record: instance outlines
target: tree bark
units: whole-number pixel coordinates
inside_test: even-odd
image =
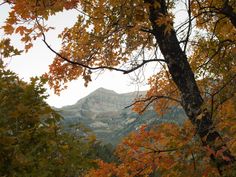
[[[181,48],[176,33],[173,28],[169,34],[165,34],[165,25],[159,26],[156,22],[161,15],[167,15],[167,9],[165,0],[145,0],[145,2],[150,4],[149,9],[149,19],[152,25],[154,35],[156,39],[162,53],[167,63],[169,71],[172,77],[172,78],[180,92],[181,96],[182,106],[186,114],[196,128],[198,134],[201,139],[203,146],[207,146],[216,152],[221,149],[224,148],[223,156],[228,158],[216,157],[211,154],[211,159],[215,164],[218,169],[220,174],[230,165],[235,164],[235,159],[226,146],[221,137],[219,133],[215,130],[211,116],[208,110],[204,108],[204,102],[202,98],[194,76],[194,74],[189,64],[187,56]],[[159,6],[154,6],[155,1],[161,5]]]
[[[228,17],[234,27],[236,28],[236,13],[234,11],[233,7],[229,5],[228,1],[226,0],[225,0],[224,7],[219,11],[226,16],[227,17]]]

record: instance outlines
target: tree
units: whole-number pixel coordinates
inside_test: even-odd
[[[136,110],[142,111],[153,102],[160,113],[160,108],[166,109],[171,105],[180,104],[194,126],[203,146],[210,149],[215,153],[222,150],[223,156],[217,156],[211,155],[211,159],[221,174],[235,164],[234,152],[225,142],[216,123],[222,123],[226,120],[224,114],[229,106],[229,102],[233,104],[230,117],[235,117],[235,104],[234,100],[235,92],[235,68],[235,37],[236,29],[235,22],[236,16],[235,9],[236,5],[234,0],[188,0],[184,1],[172,0],[168,1],[162,0],[129,0],[125,1],[101,0],[97,1],[77,0],[66,1],[42,0],[31,1],[26,0],[22,1],[4,1],[11,5],[12,9],[4,27],[5,34],[19,33],[22,37],[26,50],[32,47],[32,40],[42,36],[44,42],[50,50],[56,54],[54,61],[50,68],[50,72],[46,75],[49,79],[50,86],[54,88],[56,93],[59,93],[66,83],[81,76],[85,81],[85,86],[89,83],[94,70],[105,69],[120,71],[127,74],[139,69],[146,64],[156,62],[160,63],[163,67],[161,71],[149,79],[150,89],[145,98],[136,101]],[[49,44],[44,33],[51,28],[43,23],[49,16],[66,9],[78,9],[78,19],[73,27],[65,29],[60,36],[63,41],[61,51],[57,52]],[[172,19],[178,18],[174,12],[174,8],[181,8],[180,2],[184,2],[187,19],[176,27]],[[33,27],[28,25],[31,21]]]
[[[155,126],[150,129],[146,126],[142,126],[137,132],[134,132],[124,139],[121,144],[117,148],[116,153],[119,158],[119,163],[107,163],[102,161],[98,161],[99,169],[90,170],[87,176],[89,177],[95,176],[99,177],[106,176],[116,176],[120,177],[125,176],[194,176],[218,176],[217,169],[209,164],[209,159],[199,145],[201,141],[193,141],[194,132],[190,122],[188,120],[181,129],[177,124],[167,123]]]
[[[94,144],[94,140],[90,140],[88,135],[86,136],[74,137],[67,133],[62,131],[59,122],[61,116],[59,115],[46,104],[44,100],[47,96],[43,87],[46,81],[46,79],[32,78],[30,83],[26,83],[21,80],[12,72],[5,69],[1,65],[0,70],[0,133],[0,176],[38,176],[40,171],[40,176],[73,176],[82,175],[90,168],[95,166],[93,160],[96,156],[92,148]]]

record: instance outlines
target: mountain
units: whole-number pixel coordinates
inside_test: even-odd
[[[180,109],[174,108],[170,110],[168,114],[160,118],[151,108],[145,111],[142,115],[132,112],[131,108],[124,108],[132,104],[135,98],[139,97],[145,94],[145,92],[134,92],[122,94],[119,94],[111,90],[108,90],[103,88],[99,88],[93,92],[89,95],[81,99],[73,105],[63,107],[59,109],[55,109],[65,118],[62,123],[68,131],[74,131],[72,125],[80,123],[86,126],[92,130],[96,134],[97,138],[105,143],[110,143],[114,144],[118,143],[120,139],[132,131],[137,129],[143,124],[154,124],[168,121],[169,122],[182,123],[185,117],[183,111]]]

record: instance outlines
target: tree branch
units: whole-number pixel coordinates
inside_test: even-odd
[[[232,81],[235,81],[236,77],[236,74],[234,74],[231,79],[226,82],[221,88],[211,95],[213,96],[213,97],[218,94],[228,85],[232,82],[234,83],[236,83]]]
[[[145,106],[139,113],[143,113],[148,107],[148,106],[156,100],[159,99],[168,99],[172,101],[174,101],[180,104],[181,104],[181,101],[177,99],[173,98],[169,96],[166,96],[163,95],[159,96],[152,96],[148,98],[135,101],[135,102],[130,105],[125,107],[124,109],[130,108],[131,107],[137,103],[143,102],[147,102],[148,100],[148,102]]]
[[[42,32],[43,40],[44,44],[54,53],[59,57],[65,61],[73,65],[81,66],[82,67],[92,70],[105,69],[117,71],[122,72],[124,74],[128,74],[140,68],[144,65],[150,62],[165,62],[165,60],[163,59],[155,59],[143,60],[141,64],[139,64],[136,66],[130,69],[126,69],[128,70],[112,67],[108,66],[104,66],[92,67],[85,64],[81,62],[78,62],[72,61],[67,58],[63,56],[58,52],[56,51],[47,43],[45,34],[43,33]]]
[[[186,39],[185,38],[184,52],[186,52],[187,47],[189,40],[189,39],[191,32],[192,25],[191,20],[192,16],[191,18],[191,7],[190,2],[191,4],[190,0],[188,0],[188,23],[189,21],[188,25],[188,29]]]

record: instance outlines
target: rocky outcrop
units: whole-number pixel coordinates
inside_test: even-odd
[[[86,126],[92,130],[96,134],[97,138],[106,143],[111,143],[116,144],[123,137],[132,131],[136,130],[143,124],[152,124],[164,122],[168,121],[172,122],[179,123],[183,121],[184,117],[183,111],[179,109],[170,110],[170,113],[160,118],[151,108],[149,109],[141,115],[136,114],[129,108],[125,109],[125,107],[131,105],[135,98],[145,94],[145,92],[136,92],[121,94],[119,94],[113,91],[102,88],[99,88],[88,96],[83,98],[73,105],[63,107],[56,110],[65,118],[62,122],[65,127],[68,131],[72,131],[73,127],[72,125],[80,123]]]

